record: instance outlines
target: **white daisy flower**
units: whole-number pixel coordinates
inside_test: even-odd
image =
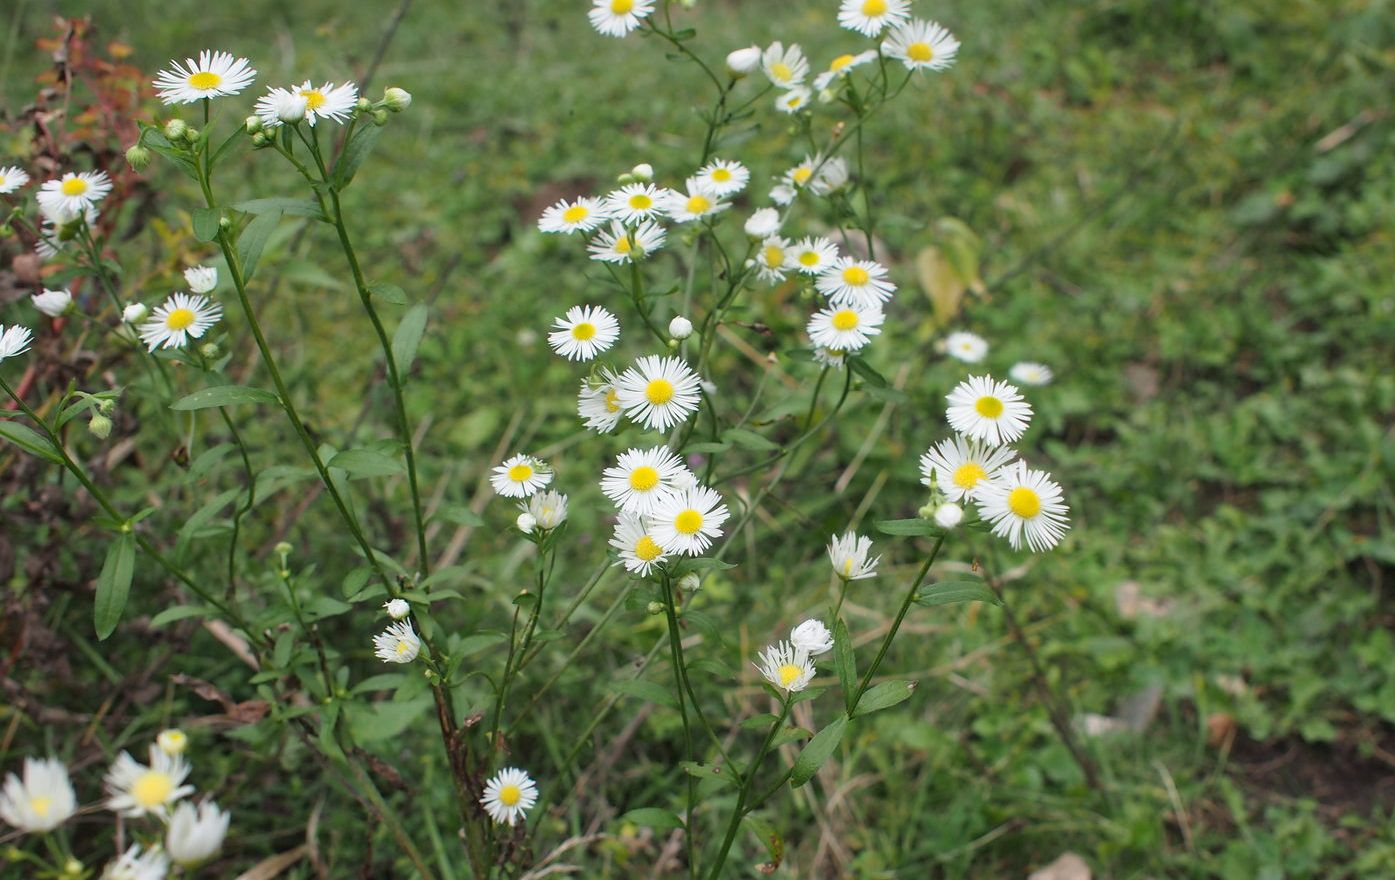
[[[646,449],[633,448],[619,454],[615,466],[604,469],[600,483],[602,491],[622,512],[640,515],[650,515],[659,502],[677,490],[680,478],[693,477],[682,459],[663,445]]]
[[[238,58],[230,53],[203,50],[197,60],[188,57],[183,64],[171,59],[170,68],[158,72],[153,84],[159,97],[167,105],[194,103],[198,100],[237,94],[251,84],[257,72],[246,58]]]
[[[842,27],[859,32],[868,37],[874,37],[881,33],[884,28],[898,26],[905,22],[909,16],[909,0],[842,0],[838,15],[838,22]]]
[[[815,669],[807,653],[793,646],[787,642],[781,641],[769,647],[759,655],[759,662],[754,664],[770,684],[787,692],[797,692],[805,689],[815,675]]]
[[[565,316],[553,319],[554,330],[549,333],[548,340],[554,351],[567,359],[584,361],[591,360],[611,347],[620,336],[620,325],[615,316],[603,307],[586,305],[570,307]]]
[[[723,201],[696,178],[689,178],[685,185],[686,192],[672,191],[666,193],[664,211],[674,222],[683,223],[695,221],[727,210],[731,205]]]
[[[977,363],[983,360],[987,353],[989,348],[987,341],[975,334],[964,331],[950,333],[944,340],[945,351],[948,355],[966,363]]]
[[[750,179],[750,172],[741,162],[719,159],[714,159],[697,172],[695,180],[711,194],[724,198],[734,195],[744,190]]]
[[[798,193],[798,188],[784,182],[773,187],[770,192],[770,200],[782,206],[787,206],[793,203],[797,197]]]
[[[156,746],[162,751],[172,756],[182,754],[187,750],[188,742],[188,737],[182,730],[175,728],[160,731],[156,738]]]
[[[940,71],[949,68],[954,62],[960,43],[949,31],[937,23],[918,20],[913,20],[894,29],[882,44],[881,50],[886,56],[899,60],[910,70],[926,69]]]
[[[411,608],[410,604],[406,600],[399,598],[394,598],[384,603],[383,607],[390,618],[395,621],[403,620],[410,616]]]
[[[670,494],[656,505],[650,523],[651,534],[664,552],[676,555],[695,556],[705,551],[714,539],[722,535],[721,527],[728,517],[729,512],[719,493],[708,487],[695,486]]]
[[[780,229],[781,219],[779,211],[773,208],[761,208],[752,213],[744,225],[744,231],[750,237],[756,239],[762,239],[772,236]]]
[[[808,185],[809,190],[816,195],[826,195],[839,189],[848,182],[850,173],[847,161],[840,157],[832,157],[819,164],[817,173]]]
[[[807,107],[810,102],[813,93],[807,88],[802,86],[795,86],[785,91],[776,97],[775,102],[776,109],[787,114],[793,114]]]
[[[123,309],[122,314],[122,320],[126,323],[133,324],[137,324],[144,320],[149,314],[149,310],[144,304],[137,302],[127,304]]]
[[[644,220],[661,219],[665,216],[665,207],[668,197],[668,191],[651,183],[636,182],[628,184],[606,195],[604,204],[608,215],[627,224],[634,224]]]
[[[828,69],[815,77],[813,85],[815,91],[824,91],[835,79],[840,80],[846,77],[854,69],[876,59],[879,54],[874,50],[868,50],[855,54],[842,54],[831,61]]]
[[[617,550],[621,562],[627,571],[646,577],[654,567],[664,562],[667,557],[648,529],[644,518],[636,515],[621,513],[609,545]]]
[[[948,402],[946,417],[951,427],[973,439],[983,440],[993,447],[1014,442],[1024,434],[1033,411],[1015,386],[994,380],[989,376],[975,376],[962,381],[946,398]]]
[[[496,493],[505,497],[526,498],[548,485],[554,477],[552,469],[545,462],[528,455],[516,454],[494,468],[490,477],[491,485]]]
[[[826,161],[821,153],[807,156],[798,164],[784,172],[781,179],[786,185],[796,190],[809,186]]]
[[[834,305],[846,305],[866,307],[877,307],[889,300],[896,289],[896,285],[887,279],[888,270],[875,261],[861,260],[848,256],[837,258],[824,273],[818,276],[815,283],[818,290],[830,299]]]
[[[843,368],[846,364],[847,352],[842,350],[823,347],[816,347],[812,353],[812,357],[815,362],[825,367],[837,369]]]
[[[802,84],[808,75],[809,64],[798,44],[791,44],[787,50],[781,42],[774,42],[763,51],[761,62],[765,74],[776,87],[788,88]]]
[[[23,832],[42,833],[58,827],[77,811],[77,799],[66,768],[62,761],[55,758],[43,759],[25,758],[22,779],[13,773],[8,774],[0,794],[0,819]]]
[[[206,801],[196,806],[187,802],[179,804],[172,816],[165,836],[165,851],[174,863],[187,868],[199,865],[211,859],[221,848],[230,823],[230,813],[223,811],[212,801]]]
[[[812,342],[817,346],[846,352],[859,350],[867,345],[871,337],[880,334],[884,315],[880,308],[875,306],[842,305],[819,311],[810,318],[806,330]]]
[[[1046,365],[1034,362],[1020,362],[1013,365],[1009,372],[1010,378],[1022,384],[1036,386],[1042,386],[1050,383],[1054,377],[1053,371]]]
[[[649,429],[663,431],[686,420],[699,406],[701,391],[697,374],[679,357],[644,356],[638,359],[636,365],[619,376],[616,385],[619,402],[627,417]]]
[[[384,631],[374,636],[374,652],[377,657],[385,662],[403,664],[411,663],[419,654],[421,645],[420,640],[409,621],[401,621],[391,625]]]
[[[881,557],[867,558],[873,546],[871,539],[852,532],[848,532],[841,536],[832,536],[827,550],[831,565],[836,576],[845,581],[859,580],[874,577]]]
[[[155,309],[151,318],[139,327],[139,335],[150,351],[160,348],[184,348],[190,338],[199,339],[222,317],[222,306],[203,296],[191,296],[182,292],[177,292]]]
[[[591,24],[600,34],[613,37],[623,37],[641,26],[641,21],[654,11],[654,0],[593,0],[593,8],[587,13]]]
[[[954,529],[962,520],[964,515],[963,508],[958,504],[951,502],[946,502],[939,505],[933,513],[934,522],[943,529]]]
[[[610,217],[600,199],[589,197],[578,197],[572,200],[561,200],[544,211],[538,222],[538,228],[545,233],[557,233],[588,232],[596,228]]]
[[[754,258],[757,269],[757,279],[772,284],[781,280],[794,265],[789,240],[779,236],[772,236],[763,240]]]
[[[568,495],[549,490],[535,494],[525,503],[520,503],[520,509],[533,518],[534,527],[547,531],[557,528],[568,518]]]
[[[153,744],[149,749],[150,766],[140,764],[126,751],[121,752],[105,776],[105,785],[108,795],[106,805],[109,810],[131,818],[150,814],[165,817],[174,802],[194,792],[194,786],[183,784],[191,768],[181,755],[170,755]]]
[[[1068,528],[1068,506],[1062,502],[1063,494],[1060,486],[1051,480],[1048,473],[1028,468],[1025,462],[1018,461],[1001,472],[997,480],[982,487],[976,499],[981,519],[993,524],[993,533],[1008,540],[1013,549],[1019,549],[1024,539],[1032,552],[1042,552],[1056,546]]]
[[[583,420],[586,428],[602,433],[607,433],[615,429],[621,421],[623,410],[619,403],[616,385],[617,378],[613,372],[602,369],[595,378],[583,379],[578,396],[577,407],[578,414]]]
[[[588,245],[591,259],[615,263],[625,263],[644,258],[664,245],[666,238],[666,231],[654,221],[646,221],[639,224],[631,231],[619,220],[612,222],[610,229],[601,231]]]
[[[31,297],[31,304],[44,315],[53,318],[60,317],[68,310],[72,303],[72,294],[68,289],[54,290],[45,288],[42,293]]]
[[[834,638],[827,626],[817,619],[809,619],[798,625],[792,630],[789,641],[796,651],[802,651],[811,657],[819,656],[833,649],[834,645]]]
[[[480,802],[491,818],[497,823],[513,826],[536,803],[538,792],[536,784],[526,772],[517,768],[505,768],[487,782]]]
[[[0,323],[0,362],[24,353],[32,341],[32,334],[28,329],[18,325],[13,325],[8,328]]]
[[[105,198],[112,188],[111,180],[103,170],[94,172],[66,173],[61,178],[47,181],[42,184],[36,198],[46,217],[58,223],[66,222],[86,213],[88,209]]]
[[[734,50],[726,56],[725,65],[729,74],[736,79],[743,78],[760,68],[762,61],[762,49],[756,45]]]
[[[191,292],[198,294],[204,294],[212,292],[217,286],[218,275],[216,267],[202,266],[196,266],[185,269],[184,276]]]
[[[0,194],[7,194],[15,191],[27,184],[31,178],[26,171],[16,166],[5,166],[0,168]]]
[[[313,127],[319,119],[327,119],[341,124],[352,116],[358,97],[357,86],[352,82],[339,85],[327,82],[317,88],[308,80],[301,84],[287,89],[271,88],[268,93],[257,101],[253,110],[265,126],[274,127],[298,119],[295,109],[299,106],[300,99],[304,100],[304,120]]]
[[[1000,470],[1014,460],[1016,453],[1008,446],[995,447],[959,436],[939,441],[920,457],[920,464],[923,485],[936,485],[952,502],[973,497],[983,486],[993,481]]]
[[[793,245],[791,256],[794,268],[801,273],[809,275],[819,275],[828,269],[839,256],[837,245],[826,237],[805,237]]]
[[[162,850],[157,846],[143,852],[140,844],[133,844],[127,851],[107,865],[100,880],[165,880],[171,863]]]

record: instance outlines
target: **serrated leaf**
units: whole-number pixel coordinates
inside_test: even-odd
[[[94,607],[94,625],[99,640],[104,640],[112,634],[119,623],[127,603],[134,571],[135,549],[136,544],[134,533],[124,532],[109,546],[103,566],[97,580]]]
[[[178,411],[189,411],[240,404],[276,404],[280,402],[276,394],[268,390],[243,386],[225,385],[202,389],[185,396],[171,404],[171,409]]]
[[[397,458],[375,450],[359,448],[347,450],[336,454],[327,463],[328,467],[341,469],[347,472],[351,478],[364,478],[399,475],[406,472],[405,465]]]
[[[257,216],[246,226],[238,240],[237,249],[244,281],[250,281],[254,274],[268,240],[279,224],[282,215],[280,210],[274,210]]]
[[[631,810],[620,817],[620,822],[628,822],[637,825],[663,831],[683,827],[683,820],[676,814],[666,809],[648,807]]]
[[[853,717],[860,717],[898,704],[909,698],[916,686],[916,681],[899,680],[884,682],[874,686],[863,694],[856,707]]]
[[[882,534],[898,536],[923,536],[939,534],[940,530],[932,521],[919,518],[891,520],[878,521],[876,527]]]
[[[998,605],[1002,604],[996,594],[979,580],[965,579],[938,582],[921,588],[917,593],[914,601],[919,605],[930,607],[973,601],[980,601]]]
[[[819,731],[800,753],[796,760],[790,775],[791,786],[798,787],[808,782],[831,756],[841,742],[848,720],[847,715],[840,715],[832,722]]]
[[[0,420],[0,436],[27,452],[55,464],[62,465],[64,459],[46,438],[28,427],[13,421]]]
[[[678,708],[678,702],[672,692],[654,682],[642,679],[632,679],[615,682],[610,685],[611,690],[625,695],[634,697],[674,709]]]
[[[406,304],[408,300],[406,293],[400,286],[393,284],[382,283],[369,286],[369,293],[374,297],[393,304],[402,305]]]

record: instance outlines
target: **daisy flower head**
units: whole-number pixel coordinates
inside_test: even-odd
[[[901,61],[911,71],[923,69],[942,71],[953,65],[960,43],[949,31],[937,23],[918,20],[914,20],[893,29],[882,44],[881,50],[884,55]]]
[[[401,621],[391,625],[384,631],[374,636],[374,652],[377,657],[385,662],[403,664],[411,663],[420,653],[420,640],[409,621]]]
[[[770,236],[762,241],[754,259],[757,270],[757,278],[763,282],[774,283],[784,278],[790,268],[793,268],[793,257],[788,239],[778,236]]]
[[[600,34],[613,37],[623,37],[641,26],[641,22],[654,11],[654,0],[593,0],[593,5],[588,15],[591,24]]]
[[[158,73],[153,83],[159,97],[167,105],[194,103],[202,99],[235,95],[251,84],[257,72],[246,58],[238,58],[230,53],[203,50],[197,60],[187,57],[183,63],[171,59],[170,67]]]
[[[906,21],[909,16],[909,0],[842,0],[838,14],[838,23],[844,28],[856,31],[868,37],[875,37],[881,33],[884,28],[897,26]]]
[[[190,338],[199,339],[222,317],[222,306],[203,296],[177,292],[155,309],[151,318],[139,326],[139,335],[151,352],[159,348],[182,348],[186,346]]]
[[[802,622],[792,630],[789,641],[797,651],[803,650],[810,657],[818,656],[832,650],[834,646],[834,638],[827,626],[817,619],[811,619]]]
[[[186,867],[196,866],[210,860],[221,848],[231,820],[230,813],[222,810],[213,802],[206,801],[196,806],[187,802],[179,804],[173,812],[166,834],[165,851],[174,863]]]
[[[577,408],[578,414],[584,421],[584,426],[599,433],[607,433],[615,429],[621,421],[623,410],[619,403],[616,385],[617,377],[611,370],[603,369],[594,377],[582,380],[578,395]]]
[[[183,274],[191,292],[198,294],[204,294],[212,292],[217,286],[218,275],[216,267],[202,266],[186,268]]]
[[[31,297],[31,304],[39,311],[48,317],[55,318],[62,316],[72,304],[72,294],[68,289],[53,290],[45,288],[41,293]]]
[[[807,652],[800,649],[782,640],[758,655],[760,661],[754,664],[770,684],[787,692],[799,692],[806,688],[814,676],[815,670]]]
[[[1054,377],[1053,371],[1046,365],[1034,362],[1020,362],[1013,365],[1009,372],[1010,377],[1015,381],[1025,385],[1042,386],[1050,383]]]
[[[723,201],[695,176],[687,180],[684,191],[669,191],[665,196],[665,212],[674,222],[683,223],[695,221],[727,210],[731,205]]]
[[[618,455],[615,465],[604,469],[600,483],[602,491],[623,513],[649,515],[663,499],[677,491],[681,481],[685,482],[693,476],[680,457],[663,445],[645,449],[632,448]]]
[[[664,552],[676,555],[695,556],[705,551],[722,532],[721,527],[728,517],[729,512],[719,493],[709,487],[695,486],[670,494],[655,506],[650,525],[652,535]]]
[[[21,777],[13,773],[8,774],[0,794],[0,819],[23,832],[42,833],[58,827],[77,811],[77,799],[66,768],[62,761],[54,758],[43,759],[25,758]]]
[[[868,558],[872,548],[872,539],[850,531],[841,536],[831,536],[827,551],[835,575],[842,580],[851,581],[874,577],[881,557]]]
[[[990,376],[973,376],[960,383],[946,398],[948,402],[946,418],[952,428],[969,437],[996,446],[1014,442],[1024,434],[1033,411],[1015,386],[995,380]]]
[[[2,166],[0,170],[0,194],[6,194],[14,192],[28,183],[30,178],[27,172],[16,166]]]
[[[171,863],[160,847],[155,846],[143,851],[141,845],[133,844],[128,850],[107,865],[101,876],[101,880],[165,880]]]
[[[788,114],[794,114],[807,107],[813,96],[811,90],[803,86],[795,86],[778,95],[775,101],[776,110]]]
[[[797,190],[809,186],[826,162],[822,154],[813,154],[805,157],[800,163],[785,171],[781,178],[784,183]]]
[[[923,485],[936,485],[952,502],[974,497],[980,489],[992,482],[1000,471],[1014,460],[1016,453],[1007,446],[993,446],[957,435],[938,442],[920,457],[920,464]]]
[[[0,362],[24,353],[32,341],[32,334],[27,328],[17,325],[13,325],[8,328],[0,323]]]
[[[1013,549],[1019,549],[1024,540],[1033,552],[1042,552],[1056,546],[1068,528],[1068,506],[1064,503],[1062,489],[1046,472],[1030,469],[1025,462],[1018,461],[1002,471],[996,481],[987,484],[980,490],[976,500],[981,518],[992,525],[993,533],[1008,540]]]
[[[87,210],[102,200],[113,189],[110,179],[104,171],[67,173],[60,178],[47,181],[41,185],[37,200],[46,217],[58,223],[67,222],[86,214]]]
[[[188,737],[186,733],[176,728],[162,730],[156,737],[156,747],[170,755],[179,755],[184,753],[188,746]]]
[[[625,223],[634,224],[644,220],[661,219],[665,216],[665,207],[668,200],[667,190],[646,182],[632,182],[606,195],[604,204],[608,215]]]
[[[750,172],[741,162],[719,159],[714,159],[698,171],[694,179],[710,193],[720,198],[728,197],[743,191],[750,179]]]
[[[811,317],[806,329],[811,341],[818,347],[843,351],[857,351],[866,346],[872,337],[880,333],[884,315],[879,306],[841,305],[819,311]]]
[[[645,356],[638,359],[633,367],[621,374],[617,381],[618,401],[627,417],[649,429],[664,431],[685,421],[699,406],[701,391],[699,377],[680,357]]]
[[[548,490],[533,495],[526,503],[520,503],[520,509],[532,517],[535,527],[547,531],[553,530],[566,521],[568,514],[568,495]]]
[[[644,259],[648,254],[661,248],[666,241],[666,231],[653,220],[641,222],[631,230],[617,220],[612,222],[610,229],[601,231],[587,246],[593,260],[615,263],[626,263]]]
[[[827,70],[816,76],[813,82],[814,89],[818,92],[828,88],[834,81],[843,79],[854,69],[876,59],[878,54],[875,50],[868,50],[855,54],[844,54],[837,57],[832,60]]]
[[[815,283],[818,290],[830,299],[834,305],[846,305],[866,307],[876,307],[890,299],[897,288],[887,277],[889,271],[877,262],[845,256],[835,259],[825,272],[818,276]]]
[[[183,784],[190,771],[190,766],[181,755],[170,755],[153,744],[149,750],[149,766],[140,764],[126,751],[121,752],[105,776],[105,785],[108,795],[106,805],[109,810],[131,818],[152,814],[164,817],[173,803],[194,792],[194,786]]]
[[[952,357],[966,363],[977,363],[983,360],[987,353],[989,348],[987,341],[975,334],[964,331],[957,331],[948,335],[944,340],[945,352]]]
[[[786,206],[792,204],[798,196],[798,189],[787,183],[780,183],[772,188],[769,195],[772,202],[782,206]]]
[[[809,73],[809,64],[798,44],[792,44],[787,48],[780,42],[774,42],[763,51],[761,62],[765,74],[776,87],[787,89],[802,84]]]
[[[526,454],[516,454],[494,468],[490,478],[492,487],[496,493],[504,497],[527,498],[550,483],[554,475],[552,469],[544,462]]]
[[[553,319],[554,330],[549,333],[548,339],[550,345],[556,353],[570,360],[589,361],[609,349],[619,337],[620,325],[615,316],[603,307],[586,305],[570,307],[565,316]]]
[[[753,212],[744,224],[744,231],[750,237],[756,239],[763,239],[773,235],[778,232],[782,221],[778,210],[774,208],[761,208]]]
[[[317,88],[309,80],[288,89],[272,88],[255,105],[254,112],[261,118],[264,125],[271,127],[292,121],[299,121],[294,110],[304,101],[303,119],[313,127],[318,120],[325,119],[340,123],[347,121],[353,114],[358,97],[357,86],[352,82],[339,85],[327,82]]]
[[[491,818],[497,823],[513,826],[537,802],[538,792],[536,784],[526,772],[517,768],[505,768],[487,782],[480,802]]]
[[[835,369],[841,369],[846,366],[847,352],[843,350],[823,347],[816,347],[813,351],[811,356],[814,361],[824,367]]]
[[[826,237],[805,237],[792,246],[792,259],[796,270],[803,274],[818,275],[827,270],[839,256],[837,245]]]
[[[545,233],[559,233],[588,232],[596,228],[609,217],[600,199],[589,197],[578,197],[571,200],[561,200],[544,211],[538,222],[539,230]]]
[[[621,513],[609,543],[618,553],[621,563],[627,571],[646,577],[654,567],[665,561],[666,555],[652,535],[644,517],[632,514]]]

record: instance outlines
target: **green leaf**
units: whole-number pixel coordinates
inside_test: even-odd
[[[202,389],[185,396],[171,404],[171,409],[178,411],[190,411],[245,403],[264,404],[276,404],[280,402],[276,394],[268,390],[243,386],[224,385]]]
[[[659,808],[646,807],[632,810],[620,817],[620,822],[626,822],[663,831],[683,827],[683,820],[677,815],[671,811]]]
[[[889,383],[886,378],[868,364],[862,357],[853,356],[846,359],[851,370],[862,378],[871,386],[878,388],[890,388]]]
[[[325,219],[317,202],[312,199],[300,199],[288,197],[269,197],[236,202],[230,207],[241,212],[257,215],[277,213],[293,216],[300,216],[323,220]]]
[[[770,748],[774,749],[786,744],[806,739],[812,735],[812,732],[803,728],[793,726],[784,728],[780,731],[771,739]]]
[[[204,242],[211,242],[218,236],[219,224],[221,217],[221,210],[216,207],[202,207],[192,210],[192,227],[195,238]]]
[[[209,606],[197,605],[176,605],[152,617],[149,626],[155,630],[177,621],[194,617],[210,616],[217,610]]]
[[[917,593],[914,601],[919,605],[930,607],[974,601],[980,601],[998,605],[1002,604],[997,595],[980,580],[972,579],[962,579],[938,582],[921,588]]]
[[[464,505],[445,505],[437,510],[432,517],[433,520],[444,520],[459,525],[475,527],[480,527],[485,524],[482,517]]]
[[[734,786],[738,782],[733,774],[725,772],[720,768],[705,764],[689,761],[682,761],[679,766],[685,773],[700,779],[715,779]]]
[[[336,163],[331,178],[331,183],[335,189],[341,191],[347,187],[375,145],[382,132],[382,128],[376,125],[366,125],[358,128]]]
[[[722,433],[723,439],[739,447],[759,451],[770,451],[779,449],[779,445],[759,434],[749,430],[738,428],[732,428]]]
[[[899,680],[880,683],[864,693],[852,717],[860,717],[898,704],[909,698],[916,686],[916,681]]]
[[[213,519],[222,509],[236,497],[245,491],[239,488],[233,488],[220,493],[188,517],[180,527],[177,537],[174,554],[178,558],[186,551],[188,545]]]
[[[28,427],[13,421],[0,420],[0,438],[4,438],[30,454],[40,457],[54,464],[62,465],[64,463],[60,454],[46,438]]]
[[[399,459],[374,450],[360,448],[347,450],[336,454],[327,463],[328,467],[341,469],[347,472],[351,478],[363,478],[398,475],[405,473],[405,466]]]
[[[425,304],[416,304],[405,313],[394,334],[391,346],[394,360],[399,377],[405,377],[409,372],[427,323],[429,311]]]
[[[316,620],[334,617],[352,610],[353,606],[347,603],[326,595],[312,597],[305,605],[303,610],[309,620]]]
[[[713,571],[722,571],[737,568],[736,564],[713,558],[705,557],[696,557],[683,560],[681,567],[684,572]]]
[[[939,534],[940,530],[932,521],[920,518],[891,520],[878,521],[876,525],[879,532],[887,535],[904,536],[922,536]]]
[[[841,742],[848,720],[847,715],[841,715],[819,731],[798,756],[791,772],[790,780],[792,787],[798,787],[808,782],[828,759]]]
[[[784,851],[784,843],[777,830],[768,822],[754,814],[749,814],[743,818],[743,822],[747,827],[762,843],[770,857],[770,862],[756,869],[763,874],[773,874],[783,861]]]
[[[716,454],[724,452],[731,448],[728,443],[720,442],[699,442],[686,445],[683,449],[683,453],[694,454]]]
[[[632,679],[615,682],[610,685],[611,690],[625,695],[630,696],[671,708],[678,709],[678,702],[674,695],[664,687],[654,682],[642,679]]]
[[[345,704],[345,710],[351,734],[356,742],[363,744],[391,739],[399,735],[414,723],[433,703],[431,695],[408,701],[389,701],[366,705],[350,702]]]
[[[759,731],[767,731],[775,724],[778,719],[776,715],[769,713],[761,713],[745,719],[740,722],[740,727],[746,730]]]
[[[463,638],[456,649],[452,653],[461,657],[468,656],[486,649],[506,640],[506,634],[498,631],[494,631],[470,635]]]
[[[240,144],[250,142],[250,139],[243,128],[237,126],[214,153],[208,164],[210,172],[224,156],[233,150]]]
[[[408,300],[406,293],[400,286],[393,284],[381,283],[368,286],[369,293],[374,297],[393,304],[402,305],[406,304]]]
[[[110,636],[120,621],[128,599],[134,571],[135,549],[136,544],[134,533],[124,531],[110,546],[96,584],[96,594],[94,608],[94,626],[99,640],[104,640]]]
[[[856,672],[855,651],[850,634],[844,621],[840,618],[836,621],[833,633],[834,639],[834,661],[845,703],[845,708],[850,708],[850,703],[858,683]]]
[[[244,229],[238,241],[238,250],[244,282],[249,281],[254,274],[268,240],[279,224],[282,211],[277,210],[258,215]]]

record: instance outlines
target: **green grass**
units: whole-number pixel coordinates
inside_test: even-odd
[[[967,371],[932,352],[937,329],[914,264],[949,216],[980,236],[985,291],[952,323],[986,335],[995,374],[1022,358],[1050,363],[1058,381],[1032,396],[1039,413],[1026,448],[1066,486],[1075,526],[1059,551],[1036,558],[955,545],[949,558],[1012,572],[1006,588],[1057,686],[1078,713],[1118,714],[1133,695],[1157,689],[1161,706],[1144,731],[1088,739],[1109,794],[1090,792],[1032,692],[1028,665],[991,605],[915,610],[884,671],[920,681],[912,700],[855,727],[825,778],[762,812],[787,842],[785,878],[830,870],[828,843],[847,877],[1018,877],[1071,849],[1106,877],[1383,877],[1395,872],[1395,735],[1394,571],[1395,270],[1389,2],[996,2],[925,5],[966,42],[958,66],[902,97],[868,131],[867,173],[882,194],[875,210],[901,292],[871,361],[904,384],[904,401],[857,394],[829,437],[807,449],[730,558],[741,566],[710,578],[698,607],[724,626],[694,652],[742,670],[757,647],[828,600],[822,542],[851,523],[911,516],[923,501],[915,458],[943,434],[942,396]],[[392,123],[347,199],[371,275],[433,303],[433,321],[410,392],[431,490],[468,505],[500,448],[547,451],[574,506],[561,591],[570,597],[604,549],[594,474],[626,441],[578,434],[572,412],[577,370],[550,356],[540,335],[552,316],[609,283],[570,243],[543,239],[531,224],[550,199],[598,187],[639,160],[677,178],[698,158],[703,124],[689,108],[709,101],[704,80],[647,40],[602,41],[571,6],[535,1],[486,10],[419,3],[405,19],[374,82],[411,89],[417,103]],[[337,875],[407,876],[391,844],[283,724],[188,723],[225,710],[167,682],[177,672],[219,684],[237,702],[265,697],[226,650],[192,623],[147,637],[137,620],[100,645],[91,642],[89,582],[101,560],[97,532],[43,471],[11,464],[0,506],[0,570],[29,644],[8,674],[26,696],[3,714],[2,765],[46,748],[94,762],[79,792],[93,800],[101,756],[181,720],[195,732],[196,778],[235,811],[227,874],[295,845],[322,798],[321,844]],[[254,56],[266,82],[354,75],[372,54],[388,13],[383,3],[90,3],[103,34],[130,42],[145,69],[211,44]],[[284,282],[266,307],[316,429],[340,439],[355,423],[370,374],[354,352],[372,341],[335,263],[325,233],[289,238],[268,253]],[[572,856],[594,877],[643,877],[664,841],[613,819],[637,806],[682,807],[678,713],[654,706],[616,756],[605,752],[645,704],[627,698],[582,754],[603,759],[583,798],[538,821],[536,854],[594,828],[616,835]],[[578,721],[665,631],[637,602],[570,668],[560,661],[619,594],[623,578],[611,575],[518,687],[522,693],[561,673],[513,754],[545,779],[572,741]],[[434,804],[441,852],[460,866],[447,779],[420,686],[398,691],[401,712],[352,719],[363,741],[406,779],[397,802]],[[832,26],[833,0],[701,2],[690,19],[710,61],[741,44],[797,39],[819,60],[851,40]],[[461,633],[503,628],[532,567],[510,531],[512,507],[494,500],[462,552],[458,590],[485,598],[481,620],[454,620]],[[289,540],[331,597],[354,563],[323,499],[296,520],[301,485],[258,508],[253,541]],[[888,570],[850,593],[849,624],[869,652],[918,563],[910,545],[883,538]],[[770,295],[738,317],[773,329],[735,334],[807,386],[814,370],[796,354],[803,303]],[[133,505],[142,479],[162,488],[173,510],[209,493],[162,465],[177,441],[155,429],[161,416],[133,405],[145,464],[117,468]],[[48,26],[48,11],[18,6],[6,106],[20,107],[43,61],[25,47]],[[777,166],[802,154],[770,113],[721,152]],[[736,717],[767,710],[750,674],[698,683],[706,704]],[[728,345],[714,370],[724,408],[739,412],[754,390],[760,367]],[[324,623],[358,682],[381,670],[366,659],[363,615]],[[167,284],[173,259],[147,231],[123,253],[130,274]],[[280,195],[296,183],[269,163],[244,157],[240,195]],[[290,463],[290,432],[265,424],[251,439],[260,466]],[[157,614],[175,594],[153,574],[138,581],[132,616]],[[165,170],[151,176],[169,223],[195,202]],[[1159,615],[1121,615],[1115,595],[1127,581],[1165,609]],[[405,521],[405,508],[365,512],[381,535]],[[746,834],[729,877],[767,857]],[[472,708],[487,709],[487,688],[476,678],[462,692]],[[715,792],[706,828],[725,820],[730,797]],[[29,318],[22,304],[0,307],[0,323]],[[389,437],[386,416],[358,434]],[[662,658],[648,676],[667,684]]]

